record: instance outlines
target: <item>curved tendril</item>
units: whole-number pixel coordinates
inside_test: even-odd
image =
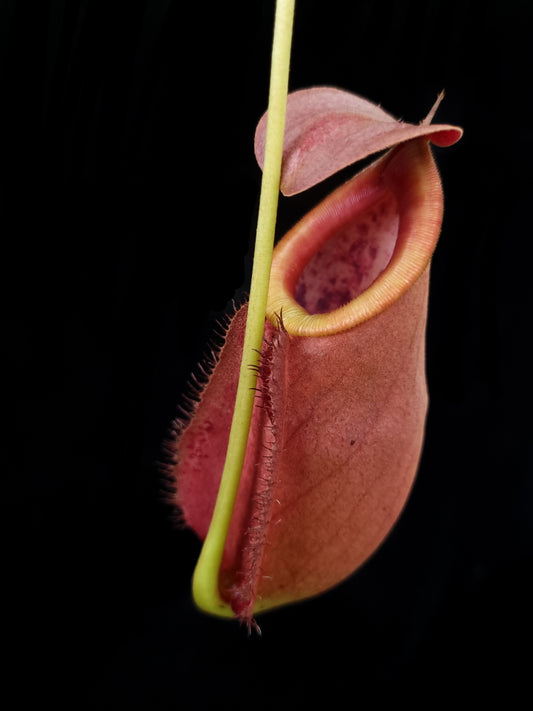
[[[212,519],[193,577],[193,596],[196,603],[204,611],[223,616],[233,616],[230,606],[220,596],[218,582],[223,553],[241,475],[251,421],[257,377],[257,367],[262,343],[277,213],[282,157],[294,8],[295,0],[277,0],[276,6],[272,52],[265,155],[263,172],[246,329],[235,406],[222,478]]]

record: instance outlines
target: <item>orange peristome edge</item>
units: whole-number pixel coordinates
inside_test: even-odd
[[[424,360],[429,264],[439,236],[443,205],[440,178],[425,135],[401,143],[336,191],[303,218],[276,246],[272,266],[264,344],[258,371],[258,391],[242,474],[219,574],[219,593],[236,617],[250,624],[256,613],[319,594],[344,580],[373,554],[389,533],[405,504],[414,480],[423,442],[427,400]],[[242,352],[247,305],[234,314],[212,373],[188,420],[180,424],[172,476],[177,485],[176,501],[184,520],[202,539],[206,536],[216,500],[229,435]]]

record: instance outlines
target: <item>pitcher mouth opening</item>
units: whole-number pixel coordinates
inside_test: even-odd
[[[304,336],[330,335],[356,326],[381,312],[401,296],[425,270],[429,263],[438,239],[442,214],[442,195],[439,176],[426,139],[415,139],[392,150],[335,191],[305,217],[280,241],[274,252],[271,274],[267,314],[273,323],[281,312],[284,327],[290,334]]]
[[[399,211],[396,199],[393,193],[388,191],[376,197],[373,204],[357,213],[342,227],[327,235],[323,244],[304,267],[294,286],[294,298],[310,315],[329,313],[347,304],[364,292],[386,268],[390,261],[397,241],[399,225]]]

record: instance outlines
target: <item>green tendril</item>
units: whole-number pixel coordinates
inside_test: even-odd
[[[257,366],[262,345],[279,195],[292,34],[295,0],[277,0],[274,26],[265,153],[246,329],[235,405],[225,462],[213,516],[193,577],[193,597],[198,607],[206,612],[226,617],[233,617],[230,605],[221,598],[219,588],[219,573],[244,461],[253,408],[257,375]]]

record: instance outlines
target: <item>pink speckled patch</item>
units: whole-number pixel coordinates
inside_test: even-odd
[[[398,232],[399,216],[395,198],[392,194],[388,194],[332,235],[306,265],[296,284],[295,291],[295,300],[311,314],[328,313],[348,303],[368,288],[377,277],[387,266],[393,253]]]

